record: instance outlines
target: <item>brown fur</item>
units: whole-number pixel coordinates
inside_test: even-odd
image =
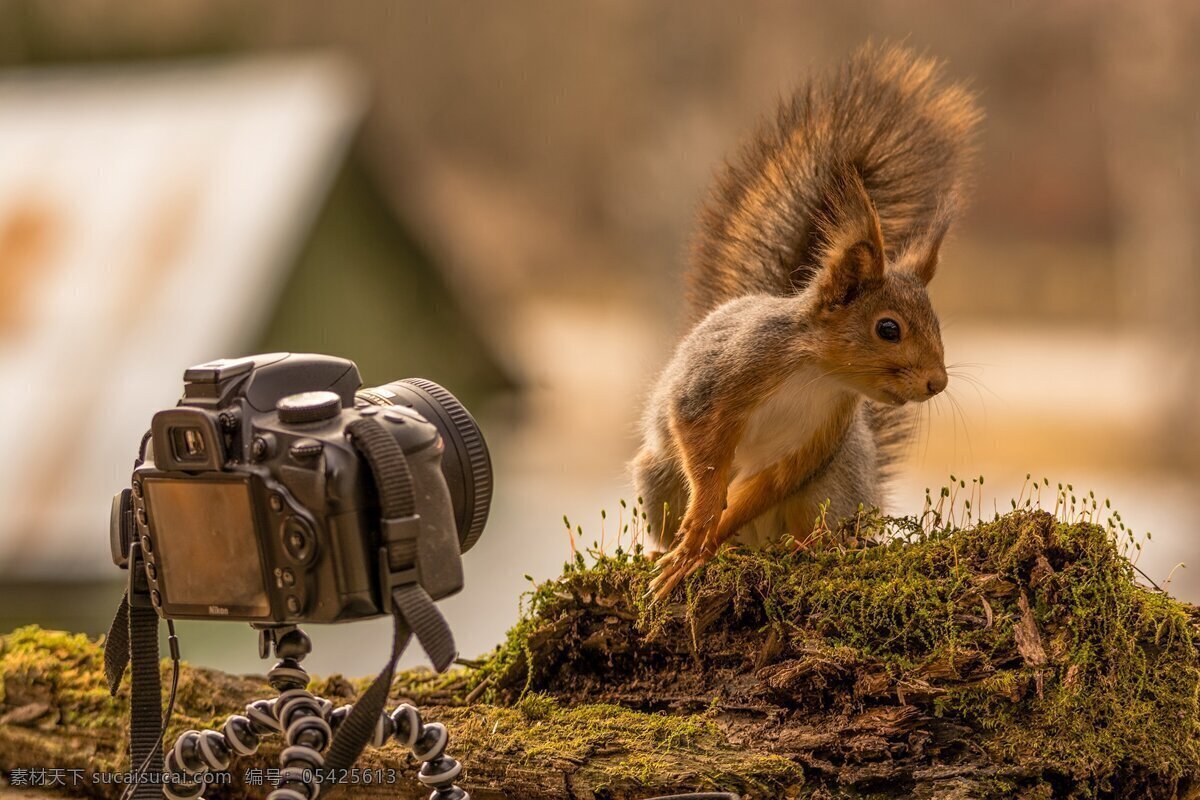
[[[803,289],[812,276],[822,242],[818,221],[837,215],[827,188],[849,169],[858,174],[878,213],[891,258],[908,247],[915,236],[925,236],[941,205],[964,195],[974,153],[972,133],[982,116],[970,92],[961,85],[940,83],[940,65],[898,46],[867,46],[858,51],[840,70],[800,87],[742,148],[738,156],[722,172],[702,209],[687,276],[692,323],[725,301],[748,293],[791,294]]]
[[[660,378],[646,411],[646,441],[634,464],[634,476],[664,545],[671,545],[654,588],[660,597],[701,564],[723,541],[752,529],[769,536],[810,523],[818,506],[828,500],[832,514],[850,513],[860,503],[874,505],[905,425],[902,405],[932,397],[947,384],[940,331],[925,288],[936,272],[939,248],[958,209],[971,158],[970,135],[980,115],[964,88],[939,84],[937,64],[894,47],[866,47],[835,75],[803,86],[724,171],[703,210],[688,277],[693,325]],[[899,325],[900,341],[885,340],[876,326],[885,317]]]

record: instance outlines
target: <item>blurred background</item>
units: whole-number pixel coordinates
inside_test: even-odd
[[[1196,555],[1200,368],[1200,66],[1200,7],[1190,3],[716,2],[263,2],[179,0],[168,3],[0,0],[0,513],[0,633],[28,621],[97,634],[105,630],[121,589],[108,555],[107,514],[152,413],[177,401],[184,367],[213,358],[276,350],[327,352],[356,359],[368,384],[416,374],[444,383],[474,410],[489,437],[498,478],[491,526],[466,560],[467,590],[444,604],[465,656],[490,649],[516,617],[526,577],[553,577],[570,554],[563,513],[595,540],[606,508],[610,541],[619,498],[632,499],[624,463],[633,455],[641,397],[680,333],[679,276],[696,207],[718,165],[805,73],[839,61],[868,38],[898,40],[949,61],[949,74],[973,82],[987,111],[978,193],[932,287],[951,361],[967,374],[925,412],[888,510],[918,513],[927,487],[985,474],[984,510],[1007,508],[1029,472],[1110,498],[1136,530],[1154,532],[1138,563],[1157,582]],[[314,672],[373,673],[388,650],[390,622],[315,629]],[[248,626],[185,624],[180,635],[189,661],[238,671],[262,671]],[[1200,602],[1200,569],[1175,571],[1169,590]]]

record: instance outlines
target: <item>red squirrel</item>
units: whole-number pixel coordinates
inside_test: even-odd
[[[982,116],[970,90],[942,79],[940,64],[896,46],[866,46],[838,70],[802,85],[723,170],[703,207],[687,273],[691,326],[658,379],[644,413],[642,446],[633,463],[634,480],[663,554],[651,590],[661,599],[732,538],[757,547],[790,532],[803,539],[824,503],[830,516],[846,516],[881,503],[882,486],[907,427],[908,404],[926,401],[945,389],[948,380],[939,325],[926,290],[937,269],[939,247],[961,207],[973,161],[973,133]]]

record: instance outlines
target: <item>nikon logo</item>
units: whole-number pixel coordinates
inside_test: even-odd
[[[228,616],[230,612],[228,608],[223,607],[219,606],[215,606],[209,605],[208,610],[209,614],[213,615],[222,616]]]

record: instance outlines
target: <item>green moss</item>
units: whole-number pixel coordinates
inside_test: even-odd
[[[784,757],[749,752],[729,744],[719,726],[703,716],[643,713],[612,704],[563,704],[544,694],[528,693],[512,707],[480,706],[472,723],[455,732],[455,747],[467,753],[475,749],[514,754],[515,763],[569,763],[578,765],[588,786],[598,789],[610,786],[737,786],[744,791],[765,792],[769,796],[782,786],[796,786],[803,782],[802,768]]]
[[[557,608],[574,605],[579,599],[588,600],[602,587],[605,593],[623,598],[623,613],[637,615],[640,620],[650,620],[651,606],[648,601],[647,587],[654,574],[653,565],[639,553],[633,554],[618,548],[613,555],[601,555],[589,566],[581,554],[565,564],[563,576],[558,580],[545,582],[536,586],[522,597],[520,619],[507,633],[505,641],[483,660],[481,667],[473,675],[475,686],[484,681],[510,685],[518,677],[522,684],[522,694],[533,685],[539,666],[533,658],[533,644],[555,635],[554,626],[547,622],[557,616]],[[496,693],[492,690],[485,696],[495,699]]]
[[[84,635],[42,630],[37,626],[25,626],[0,638],[0,706],[53,701],[62,715],[62,721],[84,728],[111,728],[120,717],[121,706],[109,693],[104,677],[102,652]],[[14,692],[19,692],[21,697],[10,696]]]
[[[721,728],[707,716],[644,713],[610,704],[585,703],[566,705],[544,694],[529,693],[516,705],[501,707],[485,704],[440,706],[433,715],[449,726],[455,754],[467,763],[498,754],[521,769],[574,771],[591,788],[621,787],[626,795],[642,787],[731,786],[762,796],[775,796],[782,787],[802,784],[803,770],[787,758],[747,751],[730,743]],[[127,685],[115,699],[109,696],[103,674],[103,645],[85,637],[27,626],[0,638],[0,709],[41,702],[61,715],[51,721],[56,729],[75,735],[80,729],[102,734],[108,747],[88,755],[90,767],[111,770],[122,768],[126,757],[121,743],[127,727]],[[250,699],[268,694],[260,678],[231,676],[182,664],[169,741],[186,729],[216,728]],[[439,676],[425,669],[401,672],[394,689],[406,696],[441,690],[464,678],[461,671]],[[338,676],[314,680],[309,689],[324,696],[350,698],[360,693],[371,678],[348,681]],[[261,754],[272,759],[280,743],[268,742]],[[170,680],[170,664],[163,662],[163,682]],[[391,758],[400,757],[397,745],[391,744]]]
[[[1200,674],[1191,609],[1165,595],[1148,591],[1135,583],[1131,565],[1119,555],[1111,539],[1097,525],[1051,525],[1044,541],[1027,548],[1028,528],[1004,552],[1005,575],[1018,582],[1024,578],[1030,555],[1036,558],[1038,546],[1057,556],[1062,567],[1030,588],[1033,613],[1041,629],[1049,633],[1049,661],[1042,674],[1043,691],[1023,703],[1012,703],[996,692],[981,696],[974,688],[949,693],[943,706],[994,732],[989,745],[1011,760],[1031,751],[1061,761],[1072,773],[1104,777],[1131,765],[1150,768],[1168,780],[1195,774],[1200,760]],[[1002,528],[993,532],[1002,542],[1007,534]]]
[[[130,678],[127,670],[117,697],[110,694],[104,672],[103,640],[93,641],[85,635],[46,630],[31,624],[0,637],[0,706],[16,707],[28,704],[45,704],[54,712],[56,724],[65,728],[95,731],[124,736],[128,724],[126,703]],[[260,684],[255,680],[227,676],[211,671],[194,669],[182,661],[175,710],[168,736],[173,736],[186,729],[219,726],[231,710],[223,704],[232,686]],[[172,666],[167,659],[159,665],[164,696],[170,685]]]
[[[545,645],[573,625],[584,625],[575,609],[601,598],[634,614],[632,659],[670,658],[647,642],[686,638],[699,625],[706,627],[705,641],[715,641],[714,628],[744,638],[751,650],[762,645],[767,631],[784,632],[781,660],[818,652],[830,675],[856,666],[862,674],[874,668],[896,693],[917,685],[932,712],[971,725],[992,757],[1002,763],[1049,765],[1099,791],[1122,775],[1152,775],[1156,781],[1200,780],[1200,657],[1197,652],[1198,622],[1193,608],[1139,585],[1110,528],[1062,521],[1043,511],[1020,511],[971,528],[925,531],[912,520],[894,520],[866,514],[851,522],[857,532],[887,543],[870,547],[834,547],[818,552],[781,548],[758,551],[727,549],[685,584],[679,603],[648,605],[643,598],[654,568],[642,558],[600,556],[590,569],[574,563],[560,579],[537,586],[526,598],[526,614],[479,674],[495,683],[498,696],[518,678],[524,691],[560,691],[571,672],[591,669],[570,648]],[[1043,656],[1023,653],[1017,633],[1031,618]],[[839,699],[851,709],[874,701],[849,684]]]

